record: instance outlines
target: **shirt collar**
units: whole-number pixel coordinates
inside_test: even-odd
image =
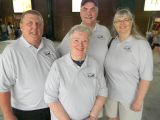
[[[98,26],[98,24],[96,22],[95,26],[92,31],[96,31]],[[82,21],[81,24],[81,25],[85,25]]]
[[[86,54],[86,57],[82,65],[83,66],[79,66],[75,63],[73,61],[70,54],[71,53],[67,54],[67,59],[69,60],[66,60],[66,61],[70,60],[69,61],[69,63],[77,69],[79,69],[83,68],[87,66],[88,56]]]
[[[133,40],[133,36],[131,34],[127,39],[121,42],[119,39],[119,37],[117,35],[115,38],[118,42],[125,43],[130,41]]]
[[[23,34],[20,39],[21,39],[25,46],[26,47],[31,47],[33,46],[29,43],[27,41],[24,37]],[[42,37],[41,42],[38,48],[39,49],[43,48],[44,44],[43,42],[43,38]]]

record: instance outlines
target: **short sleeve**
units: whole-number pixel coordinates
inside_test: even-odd
[[[146,80],[151,81],[153,78],[153,58],[151,49],[147,41],[141,41],[139,45],[139,57],[138,55],[139,59],[139,69],[140,79],[142,80]]]
[[[103,72],[101,69],[98,69],[97,73],[98,87],[98,96],[102,96],[107,97],[108,95],[108,89],[106,85],[106,83]]]
[[[16,83],[16,71],[15,73],[16,66],[14,66],[14,60],[15,62],[14,55],[14,51],[13,53],[14,49],[12,52],[11,47],[10,49],[7,45],[7,47],[3,52],[0,59],[0,92],[6,92],[10,90],[12,86]]]
[[[46,103],[48,103],[46,104],[56,102],[58,101],[59,87],[60,82],[58,70],[56,63],[56,61],[55,61],[52,66],[48,75],[47,80],[45,86],[44,98]]]

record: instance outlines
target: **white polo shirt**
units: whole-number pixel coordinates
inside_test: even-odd
[[[108,85],[109,95],[107,96],[111,99],[123,102],[130,103],[132,102],[135,96],[138,85],[140,80],[144,80],[151,81],[153,78],[153,63],[152,52],[150,47],[147,41],[143,40],[138,40],[131,36],[128,39],[122,42],[121,43],[117,36],[117,38],[113,40],[113,41],[106,57],[105,63],[105,67],[107,74],[107,78],[109,82]]]
[[[95,27],[92,32],[91,40],[89,41],[89,45],[88,54],[95,58],[99,63],[102,67],[104,64],[104,62],[106,54],[108,50],[108,47],[107,46],[111,38],[110,32],[109,32],[108,28],[105,27],[105,26],[98,24],[96,24]],[[69,39],[69,35],[67,32],[67,34],[64,38],[61,43],[58,47],[57,52],[58,52],[60,56],[62,56],[68,53],[69,53],[70,48],[69,47],[70,40]]]
[[[53,47],[53,43],[45,38],[42,38],[41,43],[38,49],[29,44],[23,37],[21,37],[13,43],[7,46],[3,52],[1,57],[0,68],[0,92],[4,92],[11,91],[11,101],[12,107],[22,110],[33,110],[38,109],[45,108],[48,106],[47,105],[44,101],[44,86],[48,73],[53,62],[56,58],[55,50]]]
[[[85,60],[81,67],[80,67],[71,60],[70,54],[68,54],[64,56],[55,61],[52,66],[46,82],[45,99],[46,103],[51,103],[55,102],[60,101],[60,102],[67,113],[71,119],[77,120],[81,120],[89,116],[91,110],[95,102],[96,98],[96,96],[102,96],[106,97],[108,92],[102,70],[100,70],[98,65],[96,61],[92,58],[88,56]],[[57,120],[53,113],[52,114],[52,120]]]

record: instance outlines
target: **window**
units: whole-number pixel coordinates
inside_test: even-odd
[[[144,9],[144,11],[160,11],[160,0],[145,0]]]
[[[31,0],[13,0],[13,3],[14,13],[20,13],[24,12],[28,10],[31,10],[32,9]]]
[[[72,0],[72,12],[80,12],[81,1],[83,0]]]

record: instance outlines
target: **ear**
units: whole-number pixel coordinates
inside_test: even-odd
[[[23,27],[22,23],[20,23],[19,25],[20,27],[21,32],[23,28]]]

